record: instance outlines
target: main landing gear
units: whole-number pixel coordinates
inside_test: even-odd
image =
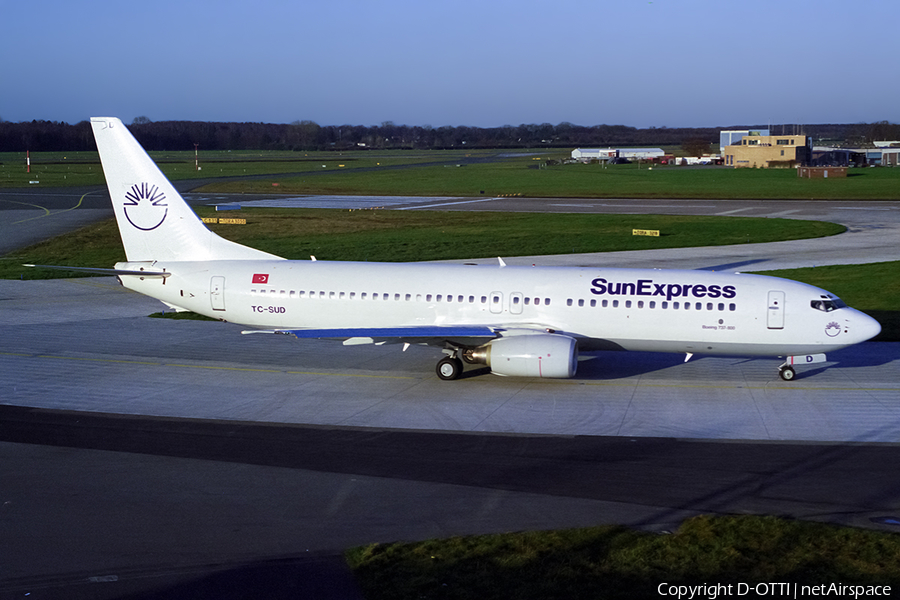
[[[478,348],[464,347],[449,347],[441,351],[447,355],[437,363],[436,369],[436,373],[441,380],[454,380],[459,378],[463,371],[463,363],[474,364],[487,364],[486,355],[484,351]]]
[[[447,356],[438,362],[436,368],[436,372],[439,378],[443,380],[455,380],[461,375],[463,368],[462,361],[454,356]]]

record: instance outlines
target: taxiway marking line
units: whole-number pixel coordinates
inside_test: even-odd
[[[8,201],[35,207],[44,210],[45,214],[25,219],[10,224],[13,225],[51,216],[50,210],[39,205],[14,201]],[[79,200],[75,206],[52,213],[52,215],[61,214],[76,209],[82,204],[84,197],[93,192],[88,192],[81,196]]]
[[[489,198],[470,200],[450,202],[419,206],[420,205],[397,208],[392,210],[407,210],[424,209],[443,206],[452,205],[475,203],[491,201],[501,199],[501,198],[490,197],[492,198]]]

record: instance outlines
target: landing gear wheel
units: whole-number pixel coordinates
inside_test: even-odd
[[[462,363],[458,358],[450,357],[446,357],[438,362],[436,369],[436,372],[439,378],[443,380],[455,380],[461,375],[463,368]]]
[[[780,368],[779,373],[780,377],[785,381],[789,381],[793,380],[796,374],[795,370],[789,366]]]

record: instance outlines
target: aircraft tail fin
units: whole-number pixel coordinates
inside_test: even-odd
[[[91,123],[128,262],[149,261],[193,261],[216,260],[275,259],[280,257],[226,240],[210,232],[119,119],[110,117],[91,117]]]

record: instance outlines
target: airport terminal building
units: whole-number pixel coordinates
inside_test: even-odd
[[[804,135],[760,135],[754,133],[741,137],[737,143],[722,147],[725,165],[740,168],[795,168],[799,166],[808,164],[812,156],[811,139]]]

